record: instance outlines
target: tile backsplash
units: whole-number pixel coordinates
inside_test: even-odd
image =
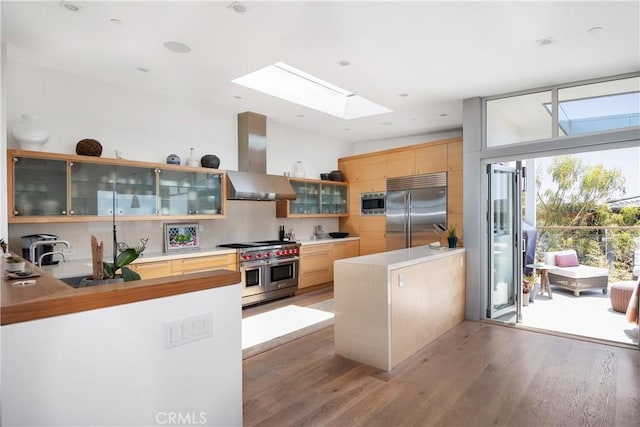
[[[145,253],[156,254],[164,252],[164,222],[195,222],[199,223],[200,245],[201,249],[212,249],[224,243],[277,239],[279,226],[284,225],[287,232],[294,230],[296,240],[309,240],[314,233],[316,225],[323,225],[325,233],[339,230],[338,218],[275,218],[275,202],[261,201],[245,201],[229,200],[227,204],[227,219],[191,221],[120,221],[116,220],[117,240],[131,246],[138,246],[141,238],[149,238]],[[91,259],[90,239],[92,234],[104,242],[105,255],[112,255],[113,225],[109,220],[102,222],[9,224],[9,250],[15,253],[21,253],[21,236],[40,233],[56,234],[60,239],[69,241],[73,250],[72,254],[67,255],[67,259]]]

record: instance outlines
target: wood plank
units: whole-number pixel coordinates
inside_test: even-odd
[[[582,341],[478,322],[464,321],[388,373],[336,356],[333,350],[333,326],[244,361],[244,424],[248,426],[315,425],[347,426],[456,425],[538,426],[543,425],[598,425],[635,426],[640,418],[639,353],[635,350]]]

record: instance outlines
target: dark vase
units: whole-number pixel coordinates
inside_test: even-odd
[[[166,163],[169,164],[175,165],[179,165],[181,164],[181,160],[180,157],[175,154],[169,154],[171,155],[167,156]]]
[[[456,237],[448,237],[448,240],[449,248],[456,248],[457,246],[457,242],[458,238]]]
[[[220,159],[215,155],[208,154],[201,157],[201,165],[202,167],[211,168],[217,169],[219,167],[220,163]]]

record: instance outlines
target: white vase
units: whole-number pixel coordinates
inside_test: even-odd
[[[297,161],[294,165],[293,171],[293,175],[294,177],[303,178],[305,177],[305,171],[301,161]]]
[[[11,130],[12,137],[20,144],[21,149],[34,151],[42,151],[44,145],[49,139],[49,134],[43,127],[37,115],[23,114],[22,116],[22,120],[14,125]]]
[[[196,167],[200,166],[200,162],[199,159],[196,159],[195,154],[195,150],[194,148],[190,148],[190,155],[188,159],[187,157],[186,163],[187,165],[192,167]]]

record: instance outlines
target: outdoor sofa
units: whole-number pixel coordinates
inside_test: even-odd
[[[544,253],[544,258],[546,266],[552,266],[556,267],[548,270],[548,280],[551,285],[566,289],[573,291],[575,296],[579,296],[581,292],[586,290],[601,289],[603,293],[607,294],[609,273],[607,268],[584,265],[579,263],[575,250],[565,250],[561,251],[553,251]]]

